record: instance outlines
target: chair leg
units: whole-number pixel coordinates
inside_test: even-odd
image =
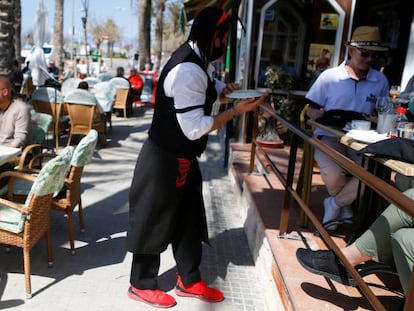
[[[72,255],[75,255],[74,238],[73,221],[73,212],[71,211],[69,212],[67,212],[67,220],[68,230],[68,234],[70,245]]]
[[[106,115],[106,120],[109,124],[110,132],[112,132],[112,119],[111,115],[112,117],[112,112],[107,112]]]
[[[45,234],[46,241],[47,247],[47,253],[48,263],[48,267],[53,267],[53,256],[52,243],[50,227],[50,223],[48,227],[48,228]]]
[[[72,137],[72,133],[70,133],[69,136],[67,146],[70,146],[71,139]]]
[[[55,131],[54,135],[55,137],[55,141],[56,151],[59,150],[59,135],[58,131]]]
[[[303,160],[299,176],[297,187],[297,191],[301,196],[304,202],[309,206],[311,192],[312,182],[312,178],[314,163],[314,149],[312,145],[305,143],[304,147],[303,156]],[[308,219],[305,213],[301,209],[300,214],[299,226],[306,227],[308,224]]]
[[[80,231],[83,232],[85,231],[85,226],[84,221],[83,210],[81,198],[80,198],[78,206],[79,221],[80,227]]]
[[[30,251],[29,247],[24,247],[26,248],[23,248],[24,269],[25,278],[26,294],[26,298],[29,299],[32,297],[31,286],[31,276],[30,257]]]

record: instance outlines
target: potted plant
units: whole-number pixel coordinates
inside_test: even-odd
[[[270,65],[265,74],[266,78],[265,82],[265,86],[271,89],[270,96],[270,104],[276,114],[280,115],[287,119],[290,119],[293,108],[292,101],[290,98],[290,91],[292,83],[292,79],[283,69],[278,66]],[[283,132],[283,126],[276,121],[272,116],[265,112],[263,112],[259,118],[259,133],[257,139],[258,143],[264,145],[283,145],[283,141],[280,137],[280,133]]]

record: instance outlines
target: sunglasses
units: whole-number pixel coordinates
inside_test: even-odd
[[[368,51],[357,49],[359,48],[355,48],[355,49],[361,57],[366,58],[370,57],[374,58],[376,55],[373,53]]]

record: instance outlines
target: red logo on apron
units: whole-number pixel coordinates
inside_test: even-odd
[[[187,177],[188,171],[190,170],[191,162],[189,159],[183,158],[178,158],[178,175],[176,179],[176,188],[179,188],[185,185]]]

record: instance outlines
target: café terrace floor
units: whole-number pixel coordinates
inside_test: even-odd
[[[307,229],[299,227],[299,206],[292,204],[288,231],[304,239],[278,239],[280,214],[284,193],[283,187],[273,172],[266,173],[258,161],[253,172],[249,174],[250,144],[231,143],[230,162],[226,170],[223,166],[223,144],[224,128],[211,134],[209,148],[201,160],[205,185],[210,237],[218,233],[221,239],[211,238],[213,247],[207,248],[202,267],[210,284],[214,284],[225,290],[226,300],[219,304],[209,304],[180,299],[174,310],[217,310],[221,311],[238,310],[262,311],[285,310],[374,310],[356,288],[345,286],[305,271],[296,260],[295,253],[298,247],[325,248],[323,242],[315,235],[311,223]],[[35,294],[31,300],[24,300],[24,279],[21,263],[21,252],[16,248],[8,255],[4,253],[4,246],[0,246],[0,309],[27,310],[136,310],[147,310],[152,308],[126,299],[125,291],[128,281],[130,254],[125,254],[124,243],[127,215],[127,194],[134,164],[152,117],[152,107],[135,107],[134,117],[124,119],[115,117],[113,130],[106,147],[98,147],[91,164],[86,167],[83,177],[83,196],[86,220],[86,231],[83,235],[78,232],[77,215],[74,215],[77,253],[74,257],[68,253],[66,223],[60,215],[53,213],[52,239],[54,246],[55,264],[53,270],[45,266],[45,250],[43,241],[32,250],[32,286]],[[365,278],[369,283],[376,284],[371,287],[388,310],[397,310],[402,300],[398,281],[395,276],[384,276],[379,278],[372,275]],[[322,201],[326,193],[316,169],[314,176],[310,205],[320,219],[322,215]],[[271,157],[282,170],[286,170],[289,152],[289,146],[276,149],[267,149]],[[344,245],[352,230],[352,225],[342,225],[333,235],[338,245]],[[164,258],[167,267],[162,283],[173,280],[174,261],[168,253]],[[301,162],[301,155],[299,151],[297,171]],[[260,157],[264,167],[268,167],[266,160]],[[384,285],[394,290],[383,290]]]
[[[254,172],[249,173],[249,166],[251,145],[234,143],[231,145],[230,168],[230,174],[233,178],[241,212],[245,220],[245,229],[247,236],[259,274],[265,278],[271,275],[275,290],[279,292],[285,310],[374,310],[370,304],[357,288],[343,285],[307,271],[298,263],[295,253],[298,248],[325,249],[326,247],[322,240],[314,234],[315,230],[310,221],[307,227],[299,227],[300,209],[298,204],[293,203],[290,211],[289,226],[288,232],[293,239],[279,239],[279,224],[283,201],[284,192],[282,184],[271,170],[269,164],[264,157],[259,154],[260,161],[256,160]],[[402,300],[401,289],[397,276],[388,274],[376,275],[372,274],[363,278],[388,310],[398,310]],[[315,164],[313,178],[311,200],[310,205],[316,216],[321,220],[323,213],[322,203],[327,194]],[[286,172],[288,163],[289,147],[285,146],[277,149],[265,148],[272,160],[281,170]],[[344,224],[331,234],[334,240],[338,245],[343,246],[352,233],[352,225]],[[300,153],[295,171],[299,172],[301,160]],[[298,180],[296,174],[294,183]]]

